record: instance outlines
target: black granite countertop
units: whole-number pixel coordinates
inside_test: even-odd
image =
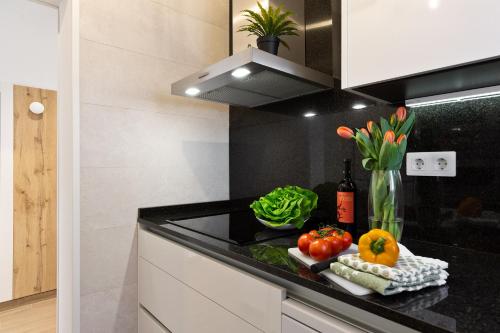
[[[247,268],[248,272],[265,277],[272,276],[309,290],[319,293],[419,331],[428,332],[500,332],[500,255],[408,239],[403,239],[402,243],[417,255],[439,258],[448,262],[450,275],[446,286],[429,288],[416,292],[408,292],[390,296],[375,294],[364,296],[357,296],[315,274],[311,273],[308,268],[286,257],[278,258],[261,254],[264,248],[273,248],[277,254],[286,253],[287,248],[296,246],[297,235],[276,239],[253,245],[241,246],[228,243],[173,225],[165,224],[166,218],[177,218],[201,216],[239,210],[248,206],[245,200],[159,207],[140,209],[138,222],[152,231],[165,237],[230,264],[236,262]],[[307,295],[301,297],[307,301]]]

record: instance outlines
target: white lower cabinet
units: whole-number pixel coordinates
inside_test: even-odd
[[[358,333],[367,332],[341,320],[326,314],[316,309],[299,302],[292,299],[288,299],[283,302],[282,311],[283,309],[282,324],[283,329],[281,333],[312,333],[316,332],[327,333]]]
[[[138,331],[142,333],[172,333],[168,330],[143,308],[139,306],[138,323]]]
[[[211,332],[254,332],[281,333],[281,305],[286,296],[285,289],[209,257],[145,230],[139,229],[139,303],[167,328],[174,333]]]
[[[210,333],[231,332],[250,333],[263,332],[199,293],[140,257],[139,262],[139,302],[145,308],[160,322],[169,330],[175,333],[186,333],[201,332]],[[144,330],[139,333],[150,333]]]
[[[282,315],[282,333],[317,333],[319,332],[285,315]]]
[[[310,305],[286,297],[286,290],[280,286],[258,277],[143,229],[139,229],[138,287],[139,297],[139,333],[219,333],[223,332],[246,333],[262,332],[269,333],[359,333],[371,331],[398,333],[415,333],[416,331],[355,307],[335,301],[323,300],[326,305],[332,312],[326,313]],[[360,329],[355,323],[363,323],[364,329]],[[339,313],[337,317],[331,313]]]

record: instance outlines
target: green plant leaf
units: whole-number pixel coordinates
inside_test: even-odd
[[[287,42],[282,39],[283,38],[279,38],[281,44],[287,48],[287,49],[291,49],[290,48]]]
[[[373,122],[371,135],[374,146],[375,152],[379,152],[382,144],[383,137],[381,133],[380,127],[374,122]]]
[[[367,136],[358,129],[356,129],[357,133],[356,134],[356,140],[362,140],[364,145],[368,151],[370,156],[376,159],[378,157],[376,153],[375,154],[375,149],[373,144],[369,137]]]
[[[381,117],[380,120],[382,134],[382,138],[384,136],[387,131],[392,129],[392,128],[389,123],[386,119]]]
[[[376,166],[376,160],[372,158],[366,158],[362,160],[362,164],[364,168],[364,169],[369,170],[374,170]]]
[[[398,148],[396,144],[394,143],[390,143],[386,141],[384,141],[381,148],[379,156],[379,168],[384,169],[394,169],[397,164],[398,160],[399,162],[398,155]]]
[[[361,140],[356,140],[356,143],[361,154],[364,158],[370,158],[371,156],[371,154],[369,150]]]
[[[241,26],[238,30],[240,32],[247,32],[258,37],[269,36],[273,36],[279,38],[280,36],[291,35],[298,36],[298,26],[294,21],[289,19],[294,14],[290,11],[285,11],[282,6],[275,7],[270,4],[267,10],[262,6],[260,2],[257,2],[260,13],[248,9],[242,10],[242,15],[246,17],[248,22],[246,25]],[[287,43],[280,39],[284,46],[289,48]]]
[[[416,117],[414,112],[411,112],[408,116],[408,117],[404,123],[401,127],[397,132],[397,136],[401,135],[399,134],[405,134],[408,138],[415,122]]]

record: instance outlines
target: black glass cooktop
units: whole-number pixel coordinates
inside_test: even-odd
[[[244,245],[253,244],[285,236],[296,234],[301,232],[295,229],[291,230],[281,230],[269,229],[257,221],[252,211],[239,211],[223,214],[186,219],[172,220],[167,220],[168,223],[193,231],[227,242],[240,245]]]

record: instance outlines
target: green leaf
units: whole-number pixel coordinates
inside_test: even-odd
[[[381,117],[380,120],[382,134],[382,138],[388,130],[392,130],[392,128],[386,119],[385,119]]]
[[[384,141],[381,148],[379,156],[379,167],[382,169],[393,169],[394,163],[398,160],[398,156],[397,145],[393,143],[392,144],[386,141]]]
[[[368,152],[370,156],[376,159],[377,158],[377,154],[375,153],[375,149],[373,144],[369,137],[367,136],[358,129],[356,129],[357,132],[355,137],[356,141],[362,141],[364,146]]]
[[[398,146],[398,150],[399,154],[404,155],[406,151],[407,145],[407,139],[403,139],[399,145]]]
[[[298,25],[292,20],[289,18],[294,14],[289,10],[284,11],[282,6],[275,7],[270,4],[267,10],[262,6],[260,2],[257,2],[259,9],[259,13],[248,9],[241,11],[242,15],[247,18],[247,24],[239,27],[238,32],[247,32],[258,37],[269,36],[278,37],[285,47],[289,45],[281,39],[280,36],[291,35],[298,36]]]
[[[362,164],[364,168],[364,169],[369,170],[374,170],[376,165],[376,160],[372,158],[366,158],[362,160]]]
[[[382,221],[383,209],[383,204],[388,194],[388,186],[387,182],[385,178],[385,172],[380,170],[376,170],[372,172],[371,191],[372,195],[371,198],[373,201],[374,214],[374,218],[378,221]]]
[[[374,146],[375,152],[379,152],[382,144],[383,138],[381,131],[379,126],[374,122],[372,126],[372,132],[371,134]]]
[[[356,143],[361,154],[364,158],[368,158],[371,157],[371,154],[369,150],[364,144],[362,140],[356,140]]]
[[[405,134],[408,138],[415,122],[416,117],[414,112],[411,112],[406,120],[399,130],[396,132],[398,138],[400,134]]]

